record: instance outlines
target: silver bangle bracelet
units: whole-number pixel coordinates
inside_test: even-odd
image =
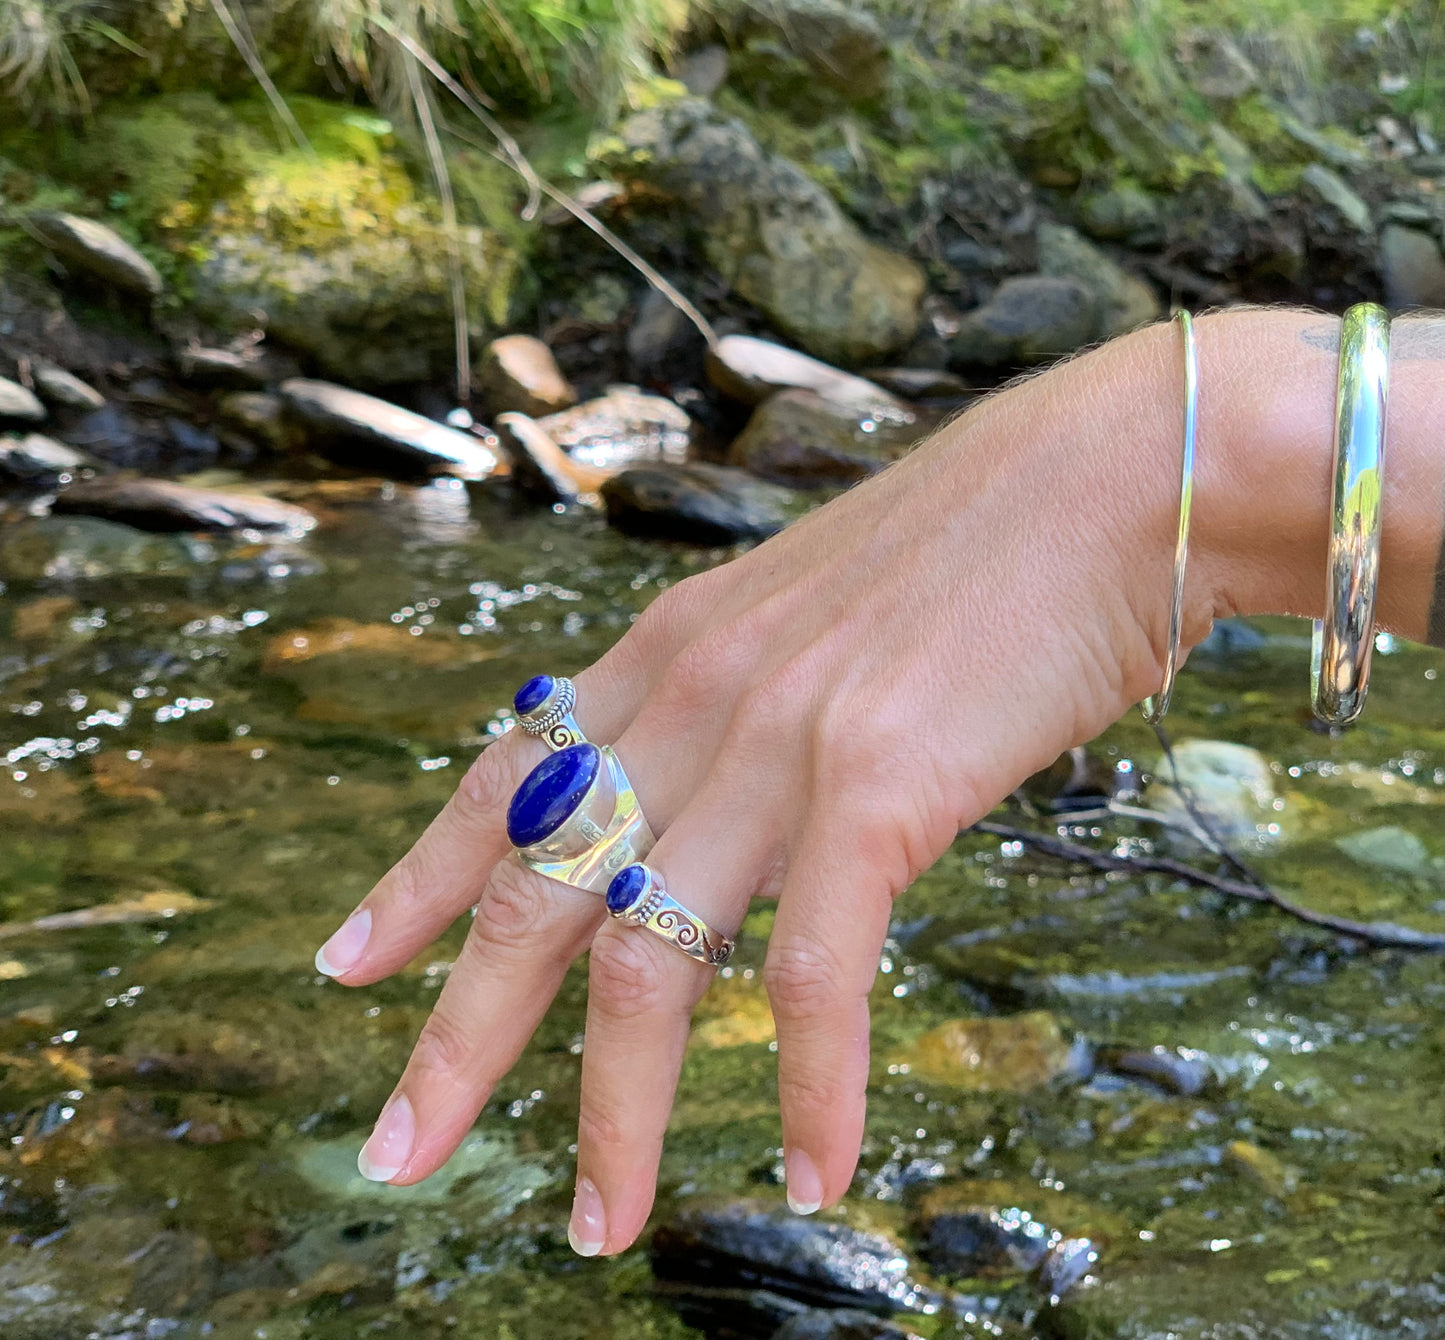
[[[1198,367],[1197,350],[1192,317],[1188,311],[1181,309],[1175,314],[1183,342],[1184,373],[1183,446],[1179,515],[1174,562],[1168,640],[1162,685],[1159,693],[1145,699],[1141,706],[1144,718],[1152,727],[1160,724],[1169,709],[1177,670],[1182,632],[1183,602],[1192,502],[1198,398]]]
[[[1374,637],[1374,617],[1379,565],[1389,349],[1389,316],[1383,306],[1364,302],[1347,309],[1341,326],[1333,456],[1333,477],[1324,618],[1314,623],[1311,681],[1314,714],[1330,726],[1347,726],[1359,717],[1366,699]]]

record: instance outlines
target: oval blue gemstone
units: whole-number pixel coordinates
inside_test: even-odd
[[[648,881],[647,871],[642,865],[634,864],[622,869],[612,880],[607,890],[606,901],[609,912],[619,914],[626,912],[642,895]]]
[[[589,743],[581,743],[551,754],[532,770],[519,786],[511,801],[507,815],[507,833],[516,847],[531,846],[551,836],[576,810],[598,774],[601,758],[600,749]]]
[[[514,698],[514,710],[519,715],[527,715],[541,706],[552,692],[555,684],[555,679],[551,675],[542,674],[529,679],[519,689]]]

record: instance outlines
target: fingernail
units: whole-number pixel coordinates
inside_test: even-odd
[[[315,954],[315,966],[318,972],[330,977],[336,977],[352,969],[362,956],[370,935],[371,925],[371,912],[366,909],[360,909],[352,914],[343,924],[323,945]]]
[[[568,1233],[569,1243],[577,1254],[584,1257],[592,1257],[600,1254],[606,1239],[605,1213],[601,1197],[592,1181],[585,1177],[580,1177],[577,1182]]]
[[[793,1212],[800,1215],[810,1215],[820,1208],[823,1196],[822,1182],[816,1167],[810,1157],[803,1150],[794,1149],[785,1154],[785,1172],[788,1205]]]
[[[412,1107],[406,1096],[397,1094],[384,1108],[370,1136],[358,1154],[357,1165],[362,1176],[374,1182],[389,1182],[402,1170],[410,1156],[415,1136],[415,1121]]]

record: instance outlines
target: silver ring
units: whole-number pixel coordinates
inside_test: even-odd
[[[1174,562],[1168,641],[1162,686],[1159,693],[1144,700],[1140,707],[1145,719],[1153,727],[1161,723],[1169,708],[1176,676],[1182,629],[1184,588],[1191,517],[1197,417],[1198,385],[1197,347],[1191,314],[1181,308],[1175,315],[1183,338],[1184,378],[1183,446],[1179,513]]]
[[[641,863],[630,865],[618,873],[608,887],[606,896],[609,913],[617,919],[651,931],[700,962],[719,968],[727,963],[735,949],[735,943],[678,903],[667,893],[661,875]]]
[[[541,739],[555,752],[573,745],[586,742],[586,736],[572,714],[576,700],[575,687],[570,679],[542,674],[534,677],[522,685],[515,695],[513,704],[519,727],[525,732]]]
[[[1333,454],[1333,479],[1325,618],[1314,623],[1311,680],[1314,713],[1322,722],[1344,727],[1357,719],[1364,707],[1369,679],[1381,537],[1381,503],[1388,381],[1389,317],[1384,307],[1364,302],[1347,309],[1341,325]]]
[[[611,748],[583,741],[558,750],[539,763],[520,784],[509,805],[506,828],[520,862],[533,871],[572,886],[604,894],[615,875],[625,867],[644,859],[656,841],[619,759]]]

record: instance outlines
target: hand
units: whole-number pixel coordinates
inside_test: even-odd
[[[1163,326],[1098,351],[987,401],[899,463],[737,560],[665,591],[614,649],[577,677],[577,716],[591,740],[616,745],[659,840],[649,859],[678,900],[730,935],[755,896],[779,899],[764,975],[777,1026],[788,1201],[806,1214],[846,1191],[859,1154],[868,1068],[868,1004],[894,897],[945,851],[957,833],[1069,746],[1092,738],[1159,683],[1177,499],[1180,375],[1175,335]],[[481,754],[442,813],[318,955],[318,965],[350,986],[373,982],[399,969],[468,908],[478,908],[468,938],[396,1090],[360,1158],[367,1176],[406,1185],[426,1177],[450,1156],[528,1040],[574,958],[591,949],[572,1244],[585,1255],[623,1251],[641,1231],[652,1205],[659,1154],[694,1008],[712,972],[654,936],[607,918],[601,897],[526,872],[510,855],[503,819],[512,790],[545,753],[541,743],[514,731]],[[1190,619],[1192,638],[1208,627],[1205,610]]]

